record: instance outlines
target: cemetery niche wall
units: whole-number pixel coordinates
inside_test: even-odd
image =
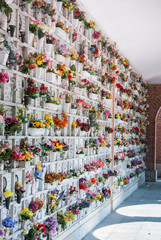
[[[97,25],[85,12],[80,3],[73,0],[67,1],[48,0],[44,1],[20,0],[2,0],[0,4],[0,137],[0,232],[2,239],[62,239],[74,239],[78,231],[80,239],[94,226],[144,181],[144,176],[146,153],[147,84],[143,80],[134,70],[127,59],[119,51],[114,43],[101,31]],[[89,224],[88,228],[81,230],[88,220]]]

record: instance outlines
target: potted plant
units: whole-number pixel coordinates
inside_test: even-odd
[[[35,81],[30,78],[28,78],[27,81],[27,85],[28,85],[26,89],[24,89],[24,101],[26,106],[29,104],[31,104],[31,100],[30,102],[31,99],[35,99],[39,97],[39,91],[38,86],[37,88]]]
[[[21,202],[22,195],[25,191],[25,188],[24,190],[23,185],[18,182],[16,182],[15,185],[15,193],[17,196],[17,203],[20,204]]]
[[[46,37],[46,53],[50,56],[51,54],[52,56],[53,46],[56,42],[56,39],[50,35],[48,34]]]

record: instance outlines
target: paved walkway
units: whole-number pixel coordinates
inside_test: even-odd
[[[142,186],[136,191],[126,200],[113,212],[107,217],[91,232],[82,239],[85,240],[161,240],[161,181],[154,183],[149,183]]]

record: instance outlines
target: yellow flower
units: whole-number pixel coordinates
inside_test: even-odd
[[[21,123],[22,121],[20,118],[19,122]]]
[[[8,199],[8,197],[12,197],[13,196],[13,192],[12,192],[8,190],[7,190],[3,192],[5,193],[4,194]]]
[[[76,121],[75,123],[74,121],[72,124],[72,127],[74,127],[74,129],[77,125]]]
[[[24,211],[27,212],[28,210],[27,206],[25,209],[24,207]]]

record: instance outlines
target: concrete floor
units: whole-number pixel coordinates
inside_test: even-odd
[[[161,240],[161,181],[154,183],[149,183],[142,186],[136,191],[127,199],[114,211],[108,216],[95,228],[87,235],[82,240]],[[88,228],[88,222],[87,225]]]

